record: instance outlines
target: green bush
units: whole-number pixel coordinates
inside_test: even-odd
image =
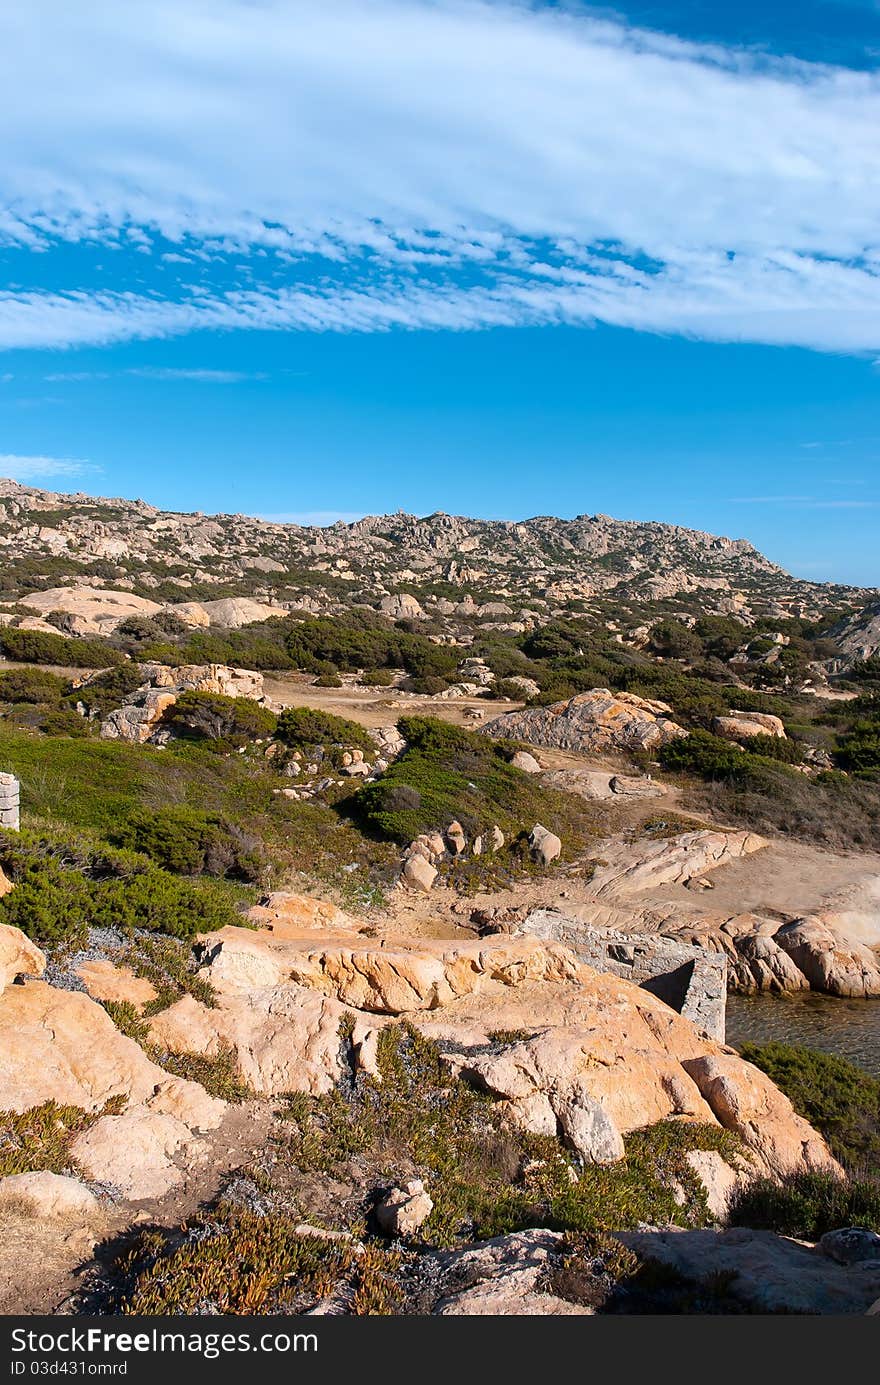
[[[704,648],[703,642],[693,630],[675,619],[665,619],[653,627],[650,633],[650,644],[653,651],[663,656],[678,659],[691,660],[701,657]]]
[[[40,730],[46,735],[58,737],[83,738],[91,736],[93,728],[89,722],[73,710],[65,708],[48,710],[42,717],[39,723]]]
[[[145,808],[134,810],[113,838],[121,847],[143,853],[164,869],[176,874],[191,876],[207,874],[252,882],[259,877],[262,861],[258,840],[249,835],[217,813],[210,813],[184,804],[155,810]]]
[[[53,835],[45,837],[0,832],[0,864],[16,886],[0,902],[0,922],[17,927],[39,944],[77,947],[84,943],[89,925],[151,931],[183,939],[241,921],[230,900],[193,882],[182,880],[153,865],[146,856]]]
[[[44,704],[48,706],[57,706],[67,685],[63,679],[45,669],[24,667],[10,670],[0,674],[0,702]]]
[[[380,668],[381,669],[365,670],[361,675],[360,681],[364,686],[387,687],[393,685],[394,681],[394,676],[390,669]]]
[[[659,753],[662,764],[668,769],[696,773],[705,778],[719,778],[731,780],[745,777],[749,769],[748,757],[741,747],[703,730],[694,730],[686,737],[679,738],[662,747]]]
[[[177,736],[220,743],[225,748],[237,748],[274,735],[276,728],[276,717],[269,709],[250,699],[197,691],[186,691],[166,711],[163,720]]]
[[[8,659],[24,663],[46,664],[71,667],[105,668],[124,662],[125,656],[108,643],[98,639],[69,638],[44,632],[5,627],[0,629],[0,650]]]
[[[750,1183],[733,1196],[729,1211],[731,1224],[773,1230],[779,1234],[815,1241],[827,1232],[843,1227],[856,1226],[880,1232],[880,1182],[876,1179],[843,1179],[831,1173],[801,1172],[787,1175],[779,1181],[763,1178]]]
[[[772,1043],[762,1045],[747,1043],[741,1048],[742,1056],[765,1072],[792,1102],[797,1112],[824,1135],[837,1159],[853,1170],[880,1169],[880,1081],[842,1058],[800,1046]]]
[[[294,750],[301,750],[315,746],[342,745],[361,749],[365,752],[375,750],[375,744],[364,728],[357,723],[320,710],[306,707],[291,707],[285,709],[278,718],[276,734],[279,740]]]
[[[511,841],[540,822],[571,845],[582,840],[589,824],[584,802],[546,788],[510,764],[511,746],[430,717],[405,717],[398,724],[408,746],[380,779],[359,789],[350,804],[357,819],[368,831],[405,845],[422,832],[445,828],[452,820],[459,820],[470,837],[497,824]]]
[[[880,768],[880,719],[858,721],[842,738],[835,757],[841,768],[852,771],[864,771]]]
[[[492,697],[496,699],[515,701],[519,701],[523,700],[523,691],[516,683],[508,679],[497,679],[489,690]]]
[[[449,684],[445,678],[435,675],[409,677],[406,687],[409,691],[428,696],[435,696],[443,692]]]
[[[325,671],[322,666],[330,662],[337,671],[354,672],[361,668],[402,668],[413,677],[444,677],[454,674],[457,662],[455,652],[444,646],[434,644],[426,635],[395,627],[373,613],[365,611],[355,616],[336,618],[322,618],[291,622],[286,637],[287,651],[297,667],[318,673]]]
[[[804,756],[803,746],[797,741],[789,738],[782,738],[763,734],[749,738],[745,748],[748,754],[780,761],[789,764],[799,764],[803,762]]]
[[[71,688],[67,696],[71,702],[81,701],[89,712],[103,718],[111,711],[125,704],[145,680],[139,664],[135,663],[124,663],[93,676],[79,688]]]

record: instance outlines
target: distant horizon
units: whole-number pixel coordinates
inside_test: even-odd
[[[54,487],[34,485],[0,472],[0,484],[8,481],[32,490],[73,498],[82,496],[89,500],[113,500],[131,504],[142,503],[160,512],[194,516],[233,518],[238,515],[268,524],[305,529],[328,529],[340,524],[349,527],[365,519],[391,519],[400,516],[421,521],[441,516],[460,520],[518,525],[543,520],[571,523],[581,520],[607,519],[611,522],[636,526],[657,525],[700,533],[732,542],[749,544],[753,549],[795,579],[828,586],[841,586],[880,592],[880,583],[823,582],[811,577],[800,578],[777,563],[771,554],[760,548],[745,534],[723,534],[712,530],[665,520],[615,515],[602,511],[583,511],[573,515],[563,515],[547,512],[516,516],[485,515],[440,509],[422,512],[400,508],[321,520],[304,515],[263,514],[237,509],[198,509],[183,510],[148,499],[145,495],[127,495],[102,493],[80,489],[73,491],[58,490]]]

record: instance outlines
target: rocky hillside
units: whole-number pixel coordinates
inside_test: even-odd
[[[58,494],[0,480],[0,534],[6,599],[60,585],[65,578],[127,588],[144,597],[163,601],[210,600],[249,595],[269,604],[321,612],[340,611],[357,602],[381,607],[393,617],[477,617],[502,629],[525,630],[547,615],[606,600],[644,604],[699,592],[701,607],[723,614],[816,616],[834,608],[863,606],[869,594],[796,581],[747,543],[667,524],[619,521],[600,514],[568,520],[542,516],[521,522],[475,520],[438,513],[422,518],[402,513],[320,528],[273,523],[242,515],[181,514],[161,511],[143,501]]]
[[[880,603],[876,602],[866,608],[843,620],[829,632],[837,644],[841,655],[834,666],[841,671],[845,671],[854,665],[876,658],[880,652]]]

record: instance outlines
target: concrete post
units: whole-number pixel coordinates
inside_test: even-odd
[[[11,773],[0,773],[0,827],[16,831],[20,831],[20,784],[17,778]]]

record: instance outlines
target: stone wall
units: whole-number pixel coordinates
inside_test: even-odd
[[[700,1032],[719,1042],[725,1042],[727,979],[727,961],[723,954],[680,943],[658,936],[634,938],[610,929],[597,929],[582,921],[551,910],[539,910],[530,914],[517,931],[547,940],[563,942],[572,948],[583,962],[601,972],[610,972],[648,990],[690,1020]]]
[[[20,785],[18,779],[10,773],[0,773],[0,827],[17,831],[20,829]]]

